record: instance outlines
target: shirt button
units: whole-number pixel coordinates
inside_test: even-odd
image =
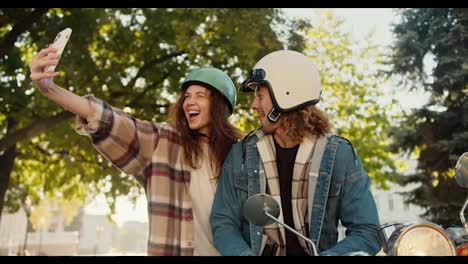
[[[262,234],[259,232],[257,232],[257,235],[260,236]]]
[[[191,247],[192,247],[193,244],[192,241],[188,241],[188,246]]]
[[[254,170],[254,173],[257,173],[257,170]]]

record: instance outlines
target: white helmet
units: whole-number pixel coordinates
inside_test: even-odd
[[[258,84],[265,84],[268,86],[274,107],[270,112],[268,116],[271,122],[276,122],[282,112],[287,112],[295,110],[304,106],[319,103],[321,92],[321,85],[320,76],[317,68],[309,58],[303,54],[295,51],[285,50],[280,50],[268,54],[258,61],[254,67],[250,72],[249,77],[241,84],[240,91],[245,92],[250,92],[255,90]]]

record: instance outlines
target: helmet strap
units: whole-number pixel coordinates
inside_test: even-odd
[[[281,112],[280,112],[274,107],[272,107],[272,108],[268,114],[268,116],[267,116],[269,121],[273,123],[277,122],[280,116],[281,116]]]

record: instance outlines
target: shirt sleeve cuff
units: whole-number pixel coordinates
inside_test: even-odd
[[[78,134],[91,136],[93,139],[100,138],[105,138],[109,133],[112,127],[113,121],[113,117],[112,108],[108,104],[101,100],[91,95],[87,95],[83,97],[87,99],[90,107],[90,114],[86,119],[78,116],[76,116],[75,121],[75,129]]]

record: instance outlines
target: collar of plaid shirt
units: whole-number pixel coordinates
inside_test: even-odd
[[[294,166],[292,188],[292,205],[294,226],[293,228],[305,236],[307,236],[306,232],[308,200],[308,193],[309,189],[308,182],[308,172],[310,168],[310,162],[314,153],[317,137],[308,133],[299,147]],[[279,184],[279,178],[276,160],[276,151],[274,145],[273,136],[270,134],[265,135],[259,132],[260,137],[257,146],[261,159],[260,170],[260,177],[266,179],[266,183],[268,187],[269,194],[276,200],[281,208],[281,202]],[[280,224],[274,223],[264,227],[264,231],[266,235],[262,244],[277,244],[278,246],[274,255],[281,256],[286,255],[285,229]],[[305,241],[299,238],[299,243],[308,254],[312,254]],[[282,212],[277,220],[284,222]]]

